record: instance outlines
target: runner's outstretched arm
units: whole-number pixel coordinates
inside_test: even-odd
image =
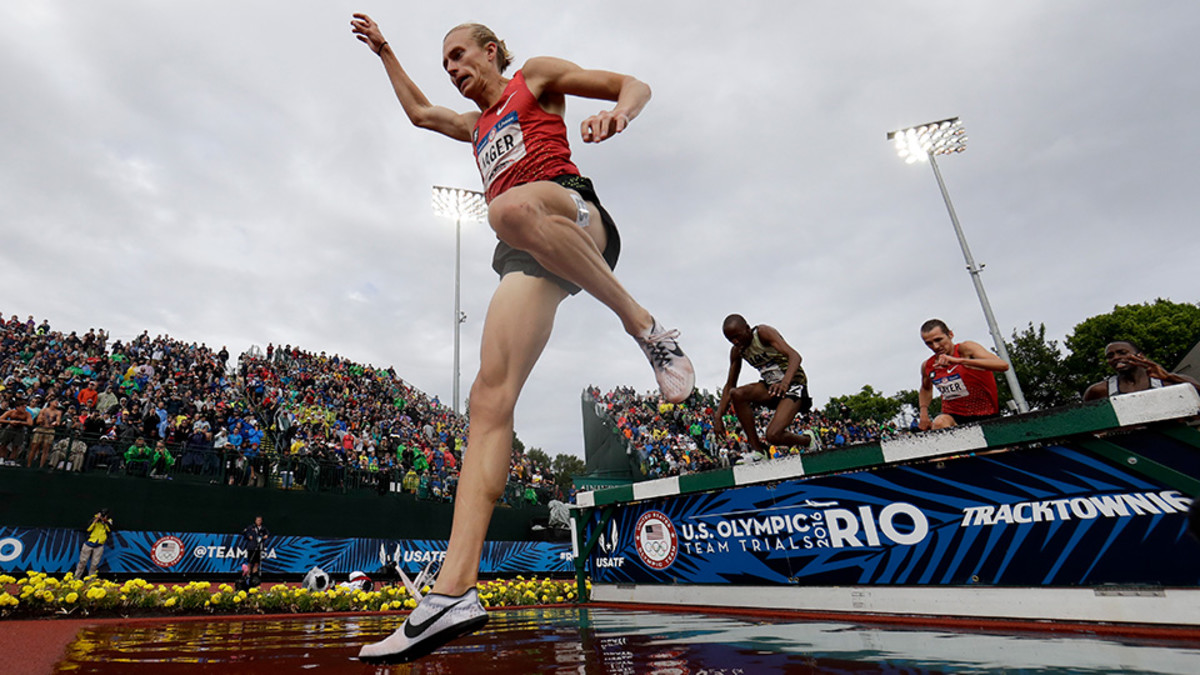
[[[376,23],[365,14],[353,14],[352,32],[374,52],[380,56],[398,99],[410,120],[415,126],[435,131],[459,141],[469,142],[471,132],[478,117],[478,112],[460,113],[445,107],[433,105],[401,66],[398,58]]]
[[[719,404],[714,412],[714,428],[723,438],[725,431],[723,417],[731,401],[732,391],[737,385],[741,367],[741,349],[736,345],[731,348],[730,357],[730,364],[726,381]]]
[[[918,402],[919,417],[918,428],[921,430],[928,430],[931,426],[931,420],[928,411],[933,399],[933,387],[928,375],[925,371],[924,366],[921,367],[921,383],[918,393]]]

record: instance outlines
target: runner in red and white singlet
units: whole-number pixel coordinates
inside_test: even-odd
[[[463,113],[432,104],[401,66],[395,51],[369,16],[355,14],[351,31],[380,57],[397,97],[412,124],[473,145],[488,201],[488,220],[499,240],[492,265],[502,277],[487,311],[480,348],[480,369],[470,392],[471,427],[456,495],[453,525],[444,561],[432,589],[393,634],[360,650],[359,658],[373,662],[408,662],[482,626],[488,619],[475,590],[483,544],[494,506],[505,487],[513,437],[513,415],[518,395],[548,341],[558,304],[581,288],[610,308],[650,361],[665,400],[682,403],[694,390],[694,368],[677,343],[678,331],[664,329],[619,282],[613,272],[620,240],[611,217],[603,208],[590,182],[573,166],[563,116],[567,95],[615,102],[614,107],[585,118],[580,127],[583,142],[600,142],[626,130],[650,99],[650,88],[632,76],[584,68],[553,56],[532,58],[510,79],[502,75],[512,60],[503,42],[486,26],[466,23],[451,30],[443,40],[442,65],[458,92],[479,109]]]
[[[934,354],[921,365],[921,386],[918,392],[920,429],[941,429],[957,425],[985,420],[999,415],[998,393],[994,373],[1007,371],[1009,364],[977,343],[968,341],[957,344],[953,343],[953,332],[939,319],[931,319],[921,326],[921,338]],[[931,421],[927,412],[932,400],[934,387],[939,391],[942,401],[942,412]]]
[[[545,112],[526,85],[523,73],[518,70],[503,91],[499,102],[481,113],[472,135],[472,142],[486,197],[489,202],[496,196],[515,186],[565,175],[580,175],[578,168],[572,163],[566,128],[561,115]]]

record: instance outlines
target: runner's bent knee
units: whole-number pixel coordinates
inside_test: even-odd
[[[936,417],[931,424],[931,428],[938,429],[948,428],[956,425],[954,418],[948,415],[942,414]]]
[[[499,238],[515,248],[524,250],[524,243],[530,235],[529,231],[536,223],[537,218],[541,215],[531,202],[516,195],[511,191],[498,197],[491,202],[488,209],[489,223]]]
[[[560,216],[578,222],[581,216],[576,202],[571,196],[576,194],[554,183],[538,182],[515,187],[495,198],[489,205],[489,223],[498,236],[509,245],[525,251],[537,242],[538,227],[542,225],[542,219],[551,216]],[[590,211],[585,211],[583,218],[590,219]]]

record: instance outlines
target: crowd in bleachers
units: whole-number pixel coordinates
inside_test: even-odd
[[[0,460],[9,465],[20,464],[35,468],[86,470],[120,464],[125,470],[163,477],[175,459],[163,457],[162,447],[184,445],[200,432],[208,433],[215,426],[237,424],[247,412],[238,400],[221,365],[228,352],[216,353],[202,345],[188,344],[162,336],[151,339],[146,332],[130,340],[111,342],[103,330],[90,329],[85,333],[54,331],[46,320],[36,324],[32,317],[23,322],[14,316],[0,327],[0,403]]]
[[[615,433],[620,434],[629,448],[637,453],[643,474],[652,479],[778,458],[788,455],[868,442],[895,435],[899,431],[891,421],[854,420],[847,410],[833,416],[815,410],[798,416],[789,429],[795,433],[808,436],[811,440],[807,448],[783,448],[771,446],[764,453],[752,452],[741,426],[731,410],[724,418],[726,434],[719,438],[711,421],[720,396],[698,391],[683,403],[675,404],[664,401],[656,390],[641,395],[631,388],[617,388],[607,393],[590,386],[586,392],[610,420]],[[763,436],[773,413],[771,408],[763,406],[756,413],[758,433]]]
[[[164,479],[186,476],[215,483],[320,490],[369,489],[411,493],[422,499],[449,500],[454,494],[468,430],[468,420],[403,380],[394,370],[358,364],[336,354],[316,353],[288,345],[243,353],[231,364],[229,351],[144,333],[132,339],[111,341],[104,330],[90,329],[84,334],[54,330],[47,321],[0,317],[0,465],[79,471],[103,470]],[[812,438],[808,448],[769,448],[763,453],[752,452],[732,411],[725,419],[726,434],[719,438],[712,423],[717,396],[699,391],[682,404],[667,403],[655,392],[640,394],[626,387],[604,393],[593,387],[586,391],[640,461],[643,474],[652,478],[689,473],[876,440],[897,433],[892,423],[812,412],[798,416],[791,430]],[[504,501],[514,504],[562,499],[550,468],[514,451]],[[773,412],[764,406],[757,415],[761,434]]]
[[[231,364],[229,351],[144,333],[128,341],[111,341],[103,330],[90,329],[84,334],[54,330],[48,322],[0,317],[0,465],[56,470],[105,471],[164,479],[184,477],[214,483],[320,490],[368,489],[410,492],[423,499],[452,499],[466,438],[468,420],[402,380],[393,370],[361,365],[340,356],[309,352],[290,345],[243,353]],[[549,470],[514,452],[510,487],[504,499],[512,503],[545,502],[555,495]]]

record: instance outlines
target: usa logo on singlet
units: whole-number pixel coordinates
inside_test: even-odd
[[[933,383],[938,389],[941,395],[944,400],[953,400],[966,397],[969,393],[966,384],[961,375],[957,374],[949,375],[943,377],[934,379]]]
[[[486,190],[500,173],[527,155],[524,140],[516,111],[512,111],[499,120],[484,137],[476,142],[475,151],[478,167]]]

